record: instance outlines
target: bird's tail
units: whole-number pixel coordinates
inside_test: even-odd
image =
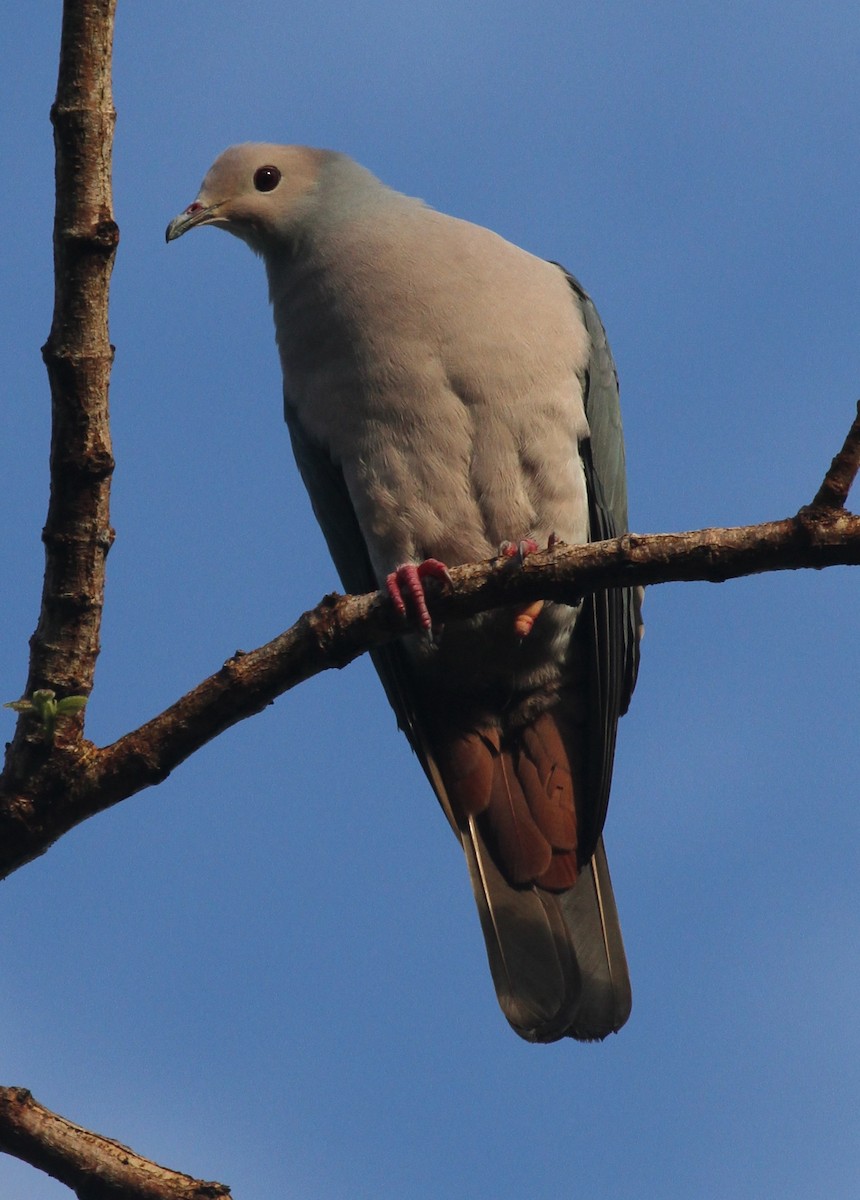
[[[622,1028],[631,1010],[630,980],[602,836],[585,833],[584,862],[580,856],[580,796],[584,790],[584,730],[564,713],[544,711],[529,723],[505,732],[485,725],[464,728],[436,723],[431,751],[429,740],[418,740],[423,764],[441,804],[464,848],[499,1003],[509,1023],[522,1038],[534,1042],[551,1042],[567,1036],[582,1040],[599,1040]]]
[[[602,837],[598,841],[591,860],[582,867],[575,886],[558,894],[535,885],[511,886],[496,866],[481,835],[476,819],[472,816],[461,834],[485,939],[489,963],[500,1005],[511,1026],[522,1038],[534,1042],[552,1042],[566,1035],[581,1040],[599,1040],[621,1028],[630,1014],[632,991]]]

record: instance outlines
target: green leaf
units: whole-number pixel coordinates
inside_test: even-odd
[[[32,713],[37,716],[41,722],[45,736],[50,740],[53,736],[58,718],[62,716],[71,715],[82,710],[88,701],[86,696],[70,696],[57,701],[55,692],[51,689],[37,689],[30,699],[23,698],[19,700],[5,703],[3,706],[22,713]]]

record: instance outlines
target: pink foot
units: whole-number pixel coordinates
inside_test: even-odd
[[[531,633],[535,622],[543,608],[544,603],[541,599],[527,604],[516,610],[514,616],[514,632],[518,638],[523,639]],[[521,566],[528,554],[537,552],[539,548],[537,542],[530,538],[526,538],[516,543],[509,541],[503,542],[499,549],[500,556],[515,559],[517,565]],[[556,541],[556,536],[553,532],[550,536],[548,543],[548,549],[552,549]]]
[[[386,588],[397,611],[404,618],[408,617],[407,602],[413,611],[412,615],[419,627],[427,631],[431,631],[432,623],[425,597],[424,579],[432,579],[449,587],[453,584],[447,568],[442,562],[431,558],[417,564],[408,563],[400,566],[386,578]]]
[[[529,603],[516,611],[514,617],[514,632],[521,640],[531,633],[535,622],[543,608],[545,603],[541,600]]]

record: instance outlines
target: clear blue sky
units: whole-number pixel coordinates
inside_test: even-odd
[[[206,748],[166,782],[79,828],[1,889],[0,1082],[28,1086],[42,1102],[173,1167],[232,1184],[236,1198],[515,1200],[545,1196],[635,1200],[854,1200],[860,1175],[858,1036],[858,575],[835,570],[650,590],[641,685],[621,731],[607,839],[634,983],[634,1012],[623,1033],[602,1045],[526,1046],[507,1027],[495,1003],[463,859],[365,661],[313,681]],[[594,294],[621,370],[634,530],[652,532],[782,518],[810,499],[847,429],[860,388],[860,125],[860,17],[855,4],[486,2],[200,4],[120,3],[116,53],[116,212],[122,235],[113,288],[115,482],[104,643],[87,730],[104,744],[157,712],[234,652],[267,641],[337,584],[290,458],[262,266],[240,244],[210,229],[166,248],[162,235],[222,147],[241,139],[303,142],[346,150],[391,184],[570,266]],[[20,695],[39,599],[48,438],[48,390],[39,353],[51,320],[52,146],[48,115],[55,84],[59,5],[5,4],[0,54],[4,220],[2,488],[0,699]],[[0,1156],[0,1194],[20,1200],[58,1200],[69,1192],[28,1168]]]

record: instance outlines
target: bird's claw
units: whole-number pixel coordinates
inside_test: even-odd
[[[426,602],[424,580],[434,580],[445,588],[450,588],[454,585],[446,565],[435,559],[429,558],[419,564],[409,563],[400,566],[386,577],[386,589],[399,615],[406,620],[411,616],[419,628],[429,633],[432,631],[432,621]]]
[[[537,552],[539,548],[537,542],[530,538],[525,538],[516,543],[511,541],[506,540],[502,542],[499,548],[499,555],[503,557],[516,559],[516,565],[522,565],[528,554]]]
[[[544,603],[541,599],[524,605],[516,609],[514,615],[514,632],[519,639],[523,639],[531,633],[535,622],[543,608]],[[512,559],[517,567],[522,565],[527,555],[538,551],[539,547],[536,541],[530,538],[525,538],[516,543],[509,541],[502,542],[499,548],[500,556]],[[549,537],[547,549],[552,549],[557,541],[556,536],[553,532]]]

